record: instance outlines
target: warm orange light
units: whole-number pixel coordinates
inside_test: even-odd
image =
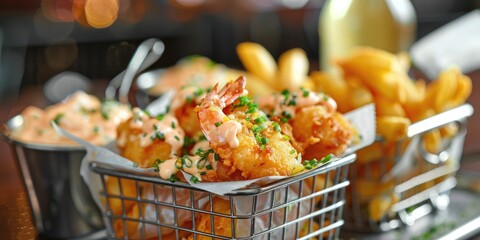
[[[88,22],[87,21],[85,14],[85,1],[87,0],[74,0],[73,4],[72,5],[72,13],[76,21],[83,26],[90,26]]]
[[[86,19],[89,25],[95,28],[104,28],[110,26],[117,19],[119,8],[118,0],[85,0],[85,13]]]

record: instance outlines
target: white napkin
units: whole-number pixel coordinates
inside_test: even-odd
[[[415,43],[412,47],[410,52],[414,63],[417,67],[431,79],[435,79],[440,71],[452,66],[458,66],[462,72],[467,73],[480,68],[480,10],[477,9],[447,24],[424,37]]]

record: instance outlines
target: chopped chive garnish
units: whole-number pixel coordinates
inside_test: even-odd
[[[57,114],[54,118],[53,121],[58,125],[60,121],[64,116],[64,114],[62,113]]]
[[[176,125],[174,121],[171,122],[171,126],[174,130],[176,127]]]
[[[165,115],[164,114],[160,114],[156,116],[156,119],[160,121],[163,120],[163,119]]]
[[[266,125],[264,124],[260,124],[262,125],[253,125],[251,130],[255,133],[258,133],[262,131],[266,128]]]
[[[194,183],[198,183],[199,181],[199,180],[196,176],[192,176],[190,179],[190,181]]]
[[[254,122],[257,124],[260,124],[266,122],[267,120],[265,116],[261,116],[255,119],[254,118]]]
[[[295,150],[291,150],[290,153],[290,154],[294,154],[295,152]]]
[[[273,127],[276,132],[281,132],[281,129],[280,125],[276,122],[272,122]]]
[[[186,155],[187,156],[184,156],[181,158],[182,164],[183,165],[188,168],[192,167],[193,162],[191,158],[190,157]]]
[[[168,180],[171,182],[175,182],[179,180],[177,176],[174,174],[172,174]]]
[[[219,121],[220,122],[216,122],[215,125],[217,127],[218,127],[223,123]]]
[[[159,172],[160,164],[164,162],[164,160],[156,159],[154,163],[152,164],[152,168],[153,167],[155,172]]]

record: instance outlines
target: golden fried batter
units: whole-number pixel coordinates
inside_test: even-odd
[[[134,116],[127,121],[122,123],[118,128],[118,135],[117,146],[121,155],[139,164],[141,168],[151,167],[156,160],[165,160],[179,155],[184,142],[184,132],[179,126],[177,119],[170,115],[166,115],[161,119],[154,118],[147,115],[139,109],[134,109]]]
[[[219,164],[224,165],[216,170],[220,181],[226,181],[235,179],[239,176],[244,179],[251,179],[269,176],[288,176],[296,173],[304,169],[303,165],[299,162],[297,152],[289,142],[280,132],[279,124],[269,120],[264,113],[258,110],[256,105],[248,97],[242,96],[246,80],[243,76],[234,81],[229,83],[219,92],[215,86],[206,96],[197,109],[197,114],[201,128],[212,148],[219,156]]]

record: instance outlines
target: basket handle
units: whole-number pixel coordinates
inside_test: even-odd
[[[127,68],[110,81],[106,89],[105,94],[105,98],[108,100],[112,100],[116,98],[116,93],[119,89],[119,101],[125,104],[128,103],[128,94],[133,81],[135,75],[149,67],[161,57],[165,49],[165,46],[161,40],[155,38],[151,38],[142,42],[137,49],[129,63]]]

